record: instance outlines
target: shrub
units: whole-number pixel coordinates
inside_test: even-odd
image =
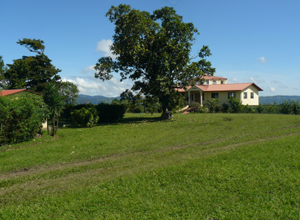
[[[292,112],[292,102],[289,100],[284,100],[282,104],[280,104],[279,108],[279,112],[283,114],[291,114]]]
[[[256,111],[259,113],[262,113],[264,110],[264,106],[260,104],[256,107]]]
[[[236,113],[240,112],[242,107],[241,103],[238,99],[231,97],[228,101],[230,105],[230,112],[235,113]]]
[[[300,108],[299,101],[292,101],[291,110],[292,108],[292,113],[296,115],[300,113]]]
[[[204,113],[205,111],[203,107],[198,103],[197,102],[193,102],[190,106],[194,109],[192,111],[196,113]]]
[[[248,104],[246,105],[242,105],[242,112],[247,113],[252,113],[252,109]]]
[[[95,107],[92,107],[88,108],[82,107],[81,109],[73,110],[75,111],[71,113],[72,119],[75,123],[83,127],[91,127],[95,126],[99,119],[98,114],[97,116],[97,111]]]
[[[228,112],[229,105],[227,103],[223,103],[221,107],[221,111],[224,113]]]
[[[0,137],[4,138],[4,142],[15,142],[26,141],[34,138],[36,134],[41,132],[41,128],[42,122],[47,116],[48,112],[45,104],[41,96],[32,94],[27,94],[12,98],[4,97],[0,97]]]
[[[210,113],[213,113],[216,109],[219,110],[218,99],[213,99],[212,101],[208,100],[206,101],[205,105],[209,110]]]
[[[270,105],[266,106],[266,112],[270,114],[275,112],[276,108],[276,102],[272,103],[274,104],[268,104]]]
[[[101,103],[95,106],[97,110],[98,114],[100,118],[99,122],[115,122],[120,120],[123,118],[126,111],[126,106],[123,104],[115,104]]]

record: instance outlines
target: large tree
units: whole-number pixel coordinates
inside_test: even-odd
[[[174,88],[179,86],[184,87],[188,85],[193,84],[205,74],[212,75],[215,71],[210,62],[203,59],[211,54],[208,46],[203,46],[198,55],[201,60],[192,62],[193,57],[190,56],[191,48],[195,40],[194,35],[199,34],[197,30],[192,23],[187,23],[183,22],[182,17],[178,15],[174,9],[170,7],[164,7],[151,13],[134,9],[127,5],[120,4],[118,7],[112,6],[106,15],[115,26],[115,33],[113,36],[113,43],[110,48],[116,59],[109,57],[103,57],[99,59],[95,66],[95,77],[104,80],[112,79],[112,72],[119,72],[121,76],[121,81],[128,78],[134,82],[131,91],[127,90],[121,94],[121,97],[132,97],[133,92],[142,94],[146,97],[157,97],[162,105],[163,109],[163,113],[167,111],[168,107],[175,105],[180,95]]]
[[[50,60],[44,53],[45,47],[43,41],[38,39],[29,39],[25,38],[17,42],[17,43],[24,46],[31,52],[38,53],[34,56],[25,56],[21,59],[14,60],[13,64],[8,64],[8,70],[4,74],[7,89],[15,89],[26,88],[40,93],[44,93],[45,87],[50,82],[58,83],[61,78],[58,74],[61,71],[51,64],[52,60]]]
[[[5,89],[6,87],[6,81],[4,75],[7,69],[4,63],[3,58],[4,57],[0,56],[0,89]]]

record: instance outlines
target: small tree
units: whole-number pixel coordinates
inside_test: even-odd
[[[59,118],[64,107],[64,100],[65,100],[63,96],[61,96],[57,87],[56,84],[52,83],[50,83],[46,86],[45,90],[44,99],[45,102],[48,106],[52,123],[52,129],[51,136],[53,136],[56,134],[58,126],[59,120]],[[47,125],[47,130],[49,135],[49,125]]]

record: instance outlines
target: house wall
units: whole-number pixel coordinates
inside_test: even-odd
[[[224,81],[224,84],[227,84],[227,80],[216,80],[215,79],[216,83],[217,84],[221,84],[221,81]],[[213,81],[215,81],[213,80],[209,80],[209,84],[206,83],[206,79],[203,84],[204,85],[213,85]]]
[[[258,89],[252,85],[250,86],[241,92],[241,101],[243,105],[259,105],[259,100]],[[251,97],[251,92],[255,93],[254,94],[254,98],[252,100]],[[244,95],[245,91],[247,93],[247,97],[245,100]]]
[[[211,93],[218,93],[219,95],[219,99],[218,97],[219,103],[220,105],[224,103],[228,103],[228,91],[224,92],[204,92],[204,103],[203,101],[204,105],[207,100],[211,101],[214,99],[212,98],[211,97]],[[241,92],[237,91],[233,91],[236,93],[236,97],[239,101],[240,100],[241,94]]]

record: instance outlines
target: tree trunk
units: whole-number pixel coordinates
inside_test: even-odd
[[[168,111],[167,104],[163,102],[161,102],[163,111],[162,116],[161,114],[161,119],[164,119],[162,120],[167,119],[171,119],[173,116],[172,111]]]
[[[56,135],[55,134],[54,132],[55,130],[55,118],[53,115],[52,122],[52,136]]]

